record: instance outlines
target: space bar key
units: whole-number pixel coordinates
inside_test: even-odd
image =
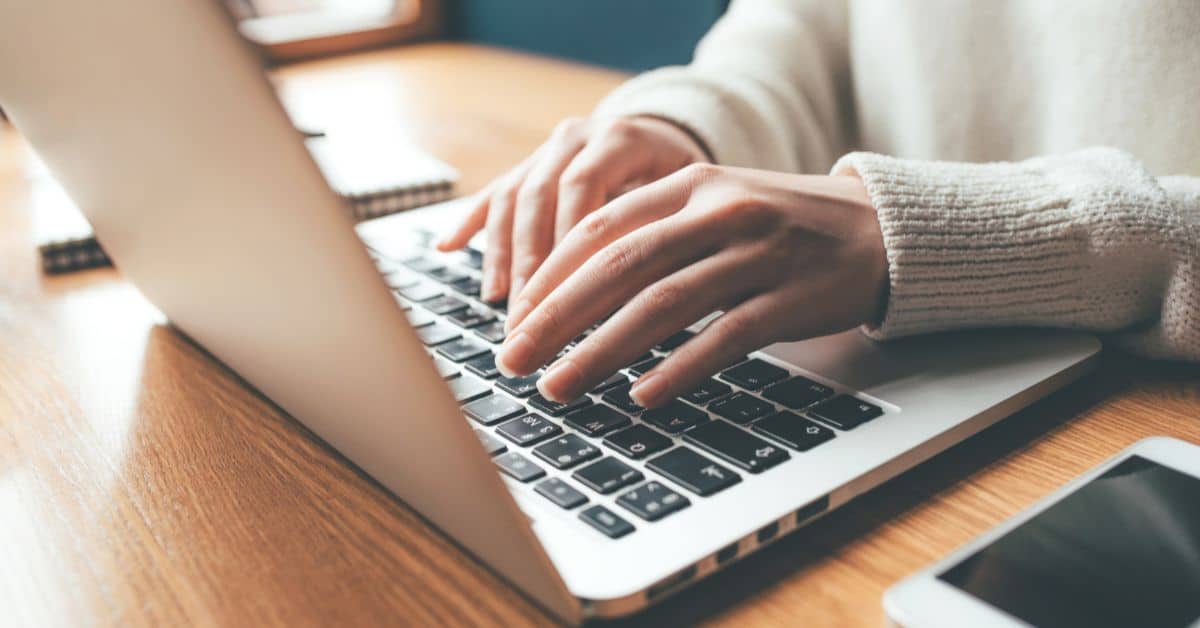
[[[759,473],[789,459],[789,454],[779,447],[752,435],[722,420],[716,420],[697,426],[684,434],[684,440],[750,473]]]

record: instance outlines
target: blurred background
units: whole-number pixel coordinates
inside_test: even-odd
[[[246,0],[227,0],[242,23],[242,31],[262,45],[270,58],[282,61],[357,50],[412,39],[447,39],[489,44],[580,61],[628,71],[637,71],[663,65],[687,63],[699,38],[724,11],[729,0]]]

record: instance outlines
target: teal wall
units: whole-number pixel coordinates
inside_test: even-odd
[[[632,71],[638,71],[665,65],[689,62],[696,43],[725,9],[728,0],[449,0],[448,21],[449,33],[452,38],[514,48]]]

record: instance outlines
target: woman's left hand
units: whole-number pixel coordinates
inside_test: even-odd
[[[691,390],[716,371],[769,344],[829,334],[878,320],[886,296],[888,269],[879,223],[862,182],[854,176],[810,176],[697,164],[614,199],[574,227],[530,279],[518,303],[510,304],[509,334],[496,359],[505,374],[527,374],[537,370],[577,336],[616,309],[616,313],[547,370],[537,385],[548,398],[564,402],[578,397],[670,335],[719,310],[726,312],[635,382],[631,395],[642,406],[653,407]]]

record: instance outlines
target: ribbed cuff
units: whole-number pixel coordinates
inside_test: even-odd
[[[693,80],[675,79],[673,73],[680,68],[666,68],[631,79],[603,100],[593,113],[596,117],[604,119],[641,115],[658,117],[680,125],[701,141],[711,157],[719,164],[733,166],[747,166],[753,163],[752,143],[735,121],[719,91],[713,87]]]
[[[1069,327],[1086,325],[1089,318],[1087,292],[1080,284],[1087,268],[1089,241],[1072,206],[1072,187],[1044,174],[1041,162],[974,164],[904,160],[871,153],[853,153],[845,156],[833,167],[834,174],[859,174],[878,213],[888,259],[890,291],[883,320],[865,330],[877,339],[961,328],[1016,325]]]

